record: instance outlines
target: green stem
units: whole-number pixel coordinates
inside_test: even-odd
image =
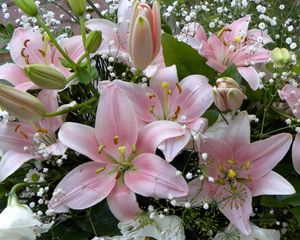
[[[73,79],[77,77],[77,72],[73,73],[70,77],[67,78],[67,83],[71,82]]]
[[[81,33],[84,46],[85,50],[86,54],[87,52],[87,57],[86,55],[88,65],[87,66],[88,68],[89,78],[91,81],[91,61],[90,57],[88,53],[88,50],[86,48],[86,38],[87,40],[86,32],[85,21],[83,16],[79,16],[80,23],[81,29]]]
[[[77,65],[76,64],[67,54],[60,46],[56,40],[52,33],[46,25],[44,21],[43,20],[40,15],[38,15],[35,17],[39,24],[45,31],[48,35],[51,41],[57,49],[69,63],[73,66]]]
[[[88,3],[100,18],[102,18],[102,14],[101,13],[97,8],[92,2],[93,1],[87,0]]]
[[[53,117],[66,114],[67,113],[77,110],[81,108],[86,107],[93,104],[94,103],[99,99],[96,97],[94,97],[90,99],[85,102],[78,104],[73,107],[56,112],[51,112],[47,113],[46,117]]]
[[[132,82],[137,83],[138,78],[142,72],[143,71],[137,70],[132,79]]]

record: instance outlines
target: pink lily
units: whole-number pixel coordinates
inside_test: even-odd
[[[159,8],[156,2],[154,5],[153,10],[146,4],[142,4],[137,2],[133,5],[132,1],[126,0],[120,0],[118,10],[118,22],[117,24],[105,19],[93,19],[86,22],[86,27],[93,31],[97,30],[102,32],[103,42],[98,52],[100,54],[107,54],[116,58],[120,61],[130,66],[132,66],[144,71],[147,76],[152,76],[155,71],[161,66],[164,66],[164,62],[160,42],[160,30],[161,32]],[[143,24],[136,24],[138,19],[142,20]]]
[[[23,69],[30,64],[46,64],[55,68],[61,72],[67,77],[71,75],[71,72],[66,68],[61,65],[60,60],[62,56],[55,48],[51,46],[49,41],[39,32],[32,29],[17,28],[14,32],[13,36],[8,46],[10,50],[11,57],[14,63],[8,63],[0,66],[0,79],[5,79],[20,90],[26,91],[30,89],[39,89],[26,75]],[[71,58],[76,62],[84,52],[84,50],[81,38],[82,37],[76,36],[71,38],[63,40],[61,43],[62,48],[66,50]]]
[[[188,189],[187,184],[182,176],[177,176],[175,168],[161,158],[154,154],[157,147],[164,139],[182,135],[183,129],[173,122],[158,121],[150,124],[139,130],[134,110],[124,92],[112,82],[105,87],[101,95],[101,99],[98,106],[95,128],[80,124],[68,122],[62,125],[59,134],[59,139],[68,147],[88,157],[92,160],[77,167],[67,174],[57,187],[49,204],[50,208],[57,212],[66,212],[68,208],[77,209],[84,209],[94,205],[106,198],[113,214],[121,221],[132,219],[140,211],[134,192],[144,196],[164,198],[187,195]]]
[[[209,138],[201,139],[200,149],[202,153],[207,153],[209,157],[205,163],[200,160],[200,166],[206,176],[210,176],[210,182],[206,179],[202,181],[198,178],[193,180],[189,183],[190,191],[186,200],[191,201],[192,205],[203,205],[205,202],[216,201],[220,210],[230,221],[234,225],[243,233],[247,235],[252,231],[249,223],[249,219],[252,212],[252,197],[262,195],[286,195],[295,193],[295,190],[289,182],[272,170],[288,151],[292,141],[292,136],[286,133],[278,134],[267,139],[250,143],[250,126],[247,112],[241,112],[228,126],[225,130],[222,139],[215,139]]]
[[[300,89],[293,86],[289,84],[287,84],[283,89],[279,91],[279,94],[281,98],[287,102],[293,114],[296,118],[300,119]],[[293,165],[297,173],[300,174],[300,133],[298,132],[297,132],[292,148],[292,157]]]
[[[177,124],[185,129],[184,134],[175,138],[168,139],[162,143],[159,147],[163,152],[167,161],[172,161],[177,154],[185,147],[190,140],[192,136],[197,137],[198,133],[203,131],[207,128],[207,123],[205,119],[199,117],[209,108],[213,101],[213,92],[212,88],[209,84],[207,78],[201,75],[192,75],[187,77],[180,82],[178,81],[176,66],[172,66],[159,69],[158,71],[150,81],[149,87],[117,80],[114,81],[117,85],[121,87],[132,101],[132,103],[135,109],[141,126],[160,120],[166,120],[176,122]]]
[[[56,138],[55,132],[61,125],[63,121],[61,116],[57,117],[49,118],[31,123],[31,124],[23,122],[16,122],[0,123],[0,135],[1,139],[0,148],[4,154],[0,162],[0,181],[2,181],[21,167],[26,162],[32,159],[47,159],[52,155],[58,156],[63,155],[67,148],[58,140]],[[39,93],[38,97],[45,107],[48,112],[54,111],[58,108],[57,97],[57,91],[43,90]]]
[[[200,54],[208,59],[207,64],[219,72],[223,72],[230,64],[235,64],[239,72],[242,76],[249,84],[252,89],[256,90],[260,83],[260,78],[257,71],[255,70],[254,65],[258,63],[266,63],[270,57],[269,51],[262,46],[273,41],[272,40],[267,33],[257,29],[248,30],[248,26],[251,18],[249,15],[237,20],[230,24],[225,26],[219,33],[211,35],[207,40],[203,27],[197,24],[191,25],[181,34],[181,38],[187,35],[186,39],[193,47],[198,48]]]

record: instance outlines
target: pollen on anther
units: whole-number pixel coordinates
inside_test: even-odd
[[[115,136],[113,140],[115,145],[119,144],[119,137],[117,136]]]
[[[17,130],[22,126],[19,124],[17,124],[14,130],[15,132],[19,131]]]
[[[177,82],[176,86],[178,90],[179,94],[183,93],[182,92],[182,88],[180,84],[178,83]]]
[[[101,154],[105,147],[105,145],[100,145],[98,149],[98,153]]]

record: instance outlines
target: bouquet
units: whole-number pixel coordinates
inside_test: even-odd
[[[1,152],[0,169],[0,238],[15,240],[53,239],[62,240],[104,240],[108,239],[137,240],[156,239],[160,240],[233,239],[300,239],[300,134],[299,41],[299,23],[291,17],[297,18],[297,3],[277,4],[272,5],[281,16],[269,17],[266,12],[271,2],[265,1],[216,0],[198,4],[191,1],[132,1],[128,0],[97,2],[82,0],[66,0],[67,5],[52,1],[47,6],[54,4],[72,20],[73,28],[65,27],[37,0],[14,0],[22,15],[19,28],[9,23],[1,25],[0,39],[11,58],[0,66],[0,148]],[[5,2],[1,7],[6,19],[10,18]],[[284,26],[286,30],[280,33],[276,26]]]

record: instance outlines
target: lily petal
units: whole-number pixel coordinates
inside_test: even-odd
[[[49,48],[45,50],[45,44],[43,41],[43,37],[41,33],[33,30],[33,28],[28,29],[22,28],[17,28],[14,32],[11,40],[9,44],[8,44],[10,51],[12,59],[20,68],[23,68],[29,64],[36,64],[40,63],[42,64],[46,64],[51,62],[51,53]],[[26,61],[24,56],[28,56]]]
[[[85,209],[94,205],[98,203],[104,199],[112,190],[114,186],[116,181],[115,176],[117,174],[111,174],[114,167],[113,165],[106,167],[101,164],[94,162],[87,162],[77,167],[67,174],[57,186],[54,192],[58,193],[50,200],[49,205],[50,208],[57,212],[64,212],[68,211],[68,208],[77,209]],[[102,171],[98,173],[98,169],[102,169]]]
[[[217,190],[216,195],[216,200],[217,198],[219,208],[224,215],[229,219],[231,223],[237,227],[243,234],[248,235],[251,233],[251,229],[249,221],[250,216],[252,212],[252,196],[250,191],[247,187],[243,185],[238,183],[237,188],[234,193],[231,189],[229,185],[222,186]]]
[[[68,122],[63,124],[60,130],[58,135],[61,142],[68,147],[88,157],[92,160],[97,161],[95,162],[108,163],[102,155],[98,153],[99,145],[97,142],[95,135],[95,129],[91,127],[76,123]]]
[[[186,135],[185,134],[185,129],[179,124],[175,122],[162,120],[160,121],[156,121],[149,124],[142,128],[139,132],[137,143],[137,150],[140,152],[155,153],[155,152],[157,148],[161,143],[167,139]]]
[[[259,178],[265,175],[274,168],[281,159],[285,156],[289,149],[292,142],[292,135],[285,133],[281,133],[283,134],[278,134],[267,139],[259,141],[249,144],[245,145],[238,149],[235,153],[235,160],[241,163],[246,161],[250,161],[251,165],[249,170],[247,173],[251,175],[254,178]]]
[[[257,89],[259,85],[261,80],[257,72],[254,68],[255,67],[250,66],[248,67],[238,67],[238,71],[242,76],[248,83],[250,87],[254,90],[258,90]]]
[[[293,143],[292,150],[292,159],[294,168],[299,175],[300,173],[300,133],[297,133],[295,139]]]
[[[275,172],[273,171],[272,171],[262,177],[257,179],[253,179],[252,183],[247,185],[250,189],[253,197],[261,195],[287,195],[294,194],[295,190],[293,186],[284,178]]]
[[[134,219],[137,215],[138,213],[142,211],[139,207],[138,203],[137,202],[135,193],[133,192],[123,183],[118,182],[115,186],[110,194],[108,195],[107,200],[110,209],[116,218],[123,222],[126,221]]]
[[[18,66],[18,65],[11,63],[7,63],[1,66],[0,67],[0,79],[3,79],[8,81],[18,89],[21,90],[26,91],[30,89],[38,89],[39,87],[37,86],[32,82],[30,80],[26,75],[24,72],[24,70],[19,67]],[[22,85],[26,84],[26,88],[19,86],[24,86]]]
[[[249,118],[247,112],[243,111],[244,112],[240,112],[238,116],[227,126],[223,134],[223,140],[230,145],[232,149],[237,149],[243,146],[243,145],[250,144],[250,125]]]
[[[1,182],[6,179],[6,178],[12,174],[17,170],[26,162],[34,158],[35,158],[35,156],[31,154],[21,153],[13,150],[9,150],[11,151],[6,152],[2,158],[0,162],[0,182]]]
[[[133,108],[129,100],[123,91],[114,83],[109,83],[104,89],[101,96],[98,107],[96,121],[96,137],[99,144],[106,146],[109,152],[109,148],[116,148],[116,145],[123,145],[130,148],[132,144],[136,144],[137,140],[138,130],[137,122],[137,118]],[[116,136],[119,140],[115,141]]]
[[[176,175],[176,168],[175,168],[161,158],[153,154],[148,153],[144,153],[137,156],[133,161],[134,169],[130,171],[126,171],[124,178],[126,184],[132,191],[144,196],[159,197],[159,198],[180,197],[188,195],[188,186],[184,178],[180,175]]]

